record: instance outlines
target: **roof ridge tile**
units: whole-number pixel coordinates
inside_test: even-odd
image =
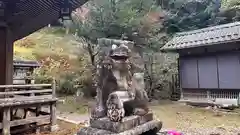
[[[181,48],[182,49],[191,47],[211,45],[212,44],[228,42],[232,40],[237,41],[235,40],[240,40],[240,22],[232,22],[234,23],[224,24],[216,26],[209,27],[197,30],[176,33],[172,39],[162,48],[165,49],[177,49]]]

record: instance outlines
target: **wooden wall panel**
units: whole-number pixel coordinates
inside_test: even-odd
[[[179,67],[181,83],[182,88],[198,88],[198,78],[197,63],[197,59],[195,58],[181,58],[180,61],[180,67]]]
[[[198,71],[199,79],[199,88],[218,88],[218,79],[217,60],[215,56],[208,56],[204,57],[199,57],[198,60],[198,70],[199,72]]]
[[[221,55],[218,56],[218,62],[219,80],[219,87],[223,89],[239,89],[240,87],[240,69],[239,58],[238,54],[234,53],[233,54],[229,54]]]

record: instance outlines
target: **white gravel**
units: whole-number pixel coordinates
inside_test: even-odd
[[[183,133],[183,135],[240,135],[240,126],[239,128],[235,128],[225,129],[220,127],[218,128],[197,128],[199,129],[193,128],[184,129],[180,132]],[[163,131],[167,131],[165,130],[160,130],[162,131],[158,134],[161,135],[165,135],[167,134]]]

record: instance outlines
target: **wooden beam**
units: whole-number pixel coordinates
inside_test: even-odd
[[[50,114],[51,118],[50,116],[51,127],[51,131],[55,131],[58,130],[57,120],[56,111],[56,102],[52,102],[50,106]],[[57,80],[53,79],[52,88],[52,98],[56,98],[56,81]]]
[[[26,102],[34,100],[38,100],[51,99],[52,97],[52,95],[48,95],[34,96],[20,96],[17,95],[12,98],[4,98],[0,99],[0,104],[4,103],[13,102],[13,103],[16,102]]]
[[[0,81],[0,85],[11,85],[13,82],[13,43],[12,34],[10,30],[6,27],[1,27],[0,25],[0,66],[1,64],[0,73],[1,74]],[[5,91],[5,89],[1,89],[1,91]]]
[[[29,10],[26,11],[28,15],[21,24],[21,25],[16,24],[15,22],[19,23],[18,22],[20,21],[14,21],[12,24],[13,31],[15,32],[15,36],[14,40],[17,40],[22,38],[42,28],[55,21],[59,19],[60,14],[60,9],[61,1],[53,0],[45,0],[49,2],[44,2],[44,0],[39,0],[39,5],[35,7],[38,7],[38,10],[34,11],[31,11],[35,9],[33,8],[25,7]],[[70,0],[70,3],[72,4],[72,8],[74,11],[77,7],[78,8],[88,1],[89,0]],[[39,6],[43,4],[46,4],[46,6],[41,7]],[[33,14],[29,14],[29,12],[34,12]],[[37,3],[35,2],[31,3],[33,4],[33,5]]]
[[[13,12],[12,16],[8,17],[7,19],[7,23],[11,25],[14,24],[15,24],[14,27],[18,27],[21,26],[24,21],[29,19],[29,17],[33,17],[38,15],[41,12],[47,8],[51,7],[51,4],[55,1],[51,0],[23,0],[25,1],[21,1],[17,3],[16,2],[16,6],[18,10],[18,14],[14,14]],[[15,21],[19,23],[16,25]]]
[[[36,108],[36,117],[39,117],[40,115],[41,109],[41,105],[38,105]],[[36,134],[39,134],[40,132],[40,128],[37,126],[41,124],[40,123],[36,123],[37,127],[36,130]]]
[[[54,77],[52,84],[52,97],[55,98],[56,98],[56,81]]]
[[[0,88],[25,88],[32,87],[30,88],[37,87],[49,87],[53,85],[51,84],[30,84],[26,85],[0,85]]]
[[[10,135],[10,126],[11,128],[10,123],[10,107],[6,107],[8,108],[4,108],[3,111],[3,120],[1,126],[2,131],[2,135]]]
[[[24,128],[11,130],[11,134],[17,135],[15,134],[19,133],[18,134],[29,131],[29,130],[39,128],[44,126],[48,126],[50,124],[48,123],[44,124],[38,125],[32,125]],[[35,133],[38,135],[40,134]]]
[[[23,125],[33,123],[37,123],[35,122],[42,123],[50,123],[50,116],[48,115],[46,116],[31,117],[25,118],[27,119],[22,119],[18,120],[10,121],[9,126],[12,127]],[[0,129],[2,129],[4,127],[3,124],[4,123],[0,124]],[[9,135],[11,134],[7,134],[5,135]]]
[[[56,109],[56,103],[52,103],[50,106],[50,117],[51,127],[51,131],[56,131],[58,128],[57,122]]]
[[[46,95],[42,96],[28,97],[26,97],[28,96],[16,98],[10,98],[0,99],[0,108],[3,107],[14,106],[29,105],[34,104],[47,103],[56,102],[57,100],[57,98],[52,98],[52,95]]]
[[[37,113],[39,113],[39,115],[51,115],[49,114],[51,113],[47,112],[41,110]],[[37,110],[32,108],[27,108],[26,110],[31,112],[35,112]]]
[[[28,94],[33,93],[31,94],[40,93],[48,93],[52,92],[52,89],[45,89],[41,90],[30,90],[18,91],[4,92],[0,92],[0,96],[3,95],[11,95],[24,94]]]
[[[38,14],[37,16],[31,17],[27,20],[21,26],[14,28],[15,33],[15,37],[14,40],[17,40],[22,38],[40,29],[54,21],[58,19],[59,18],[59,14],[60,8],[57,4],[53,3],[48,9],[46,9]]]

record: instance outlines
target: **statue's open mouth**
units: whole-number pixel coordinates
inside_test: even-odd
[[[114,55],[112,56],[111,57],[111,58],[117,61],[122,61],[120,60],[125,61],[129,58],[128,56],[118,55]]]

